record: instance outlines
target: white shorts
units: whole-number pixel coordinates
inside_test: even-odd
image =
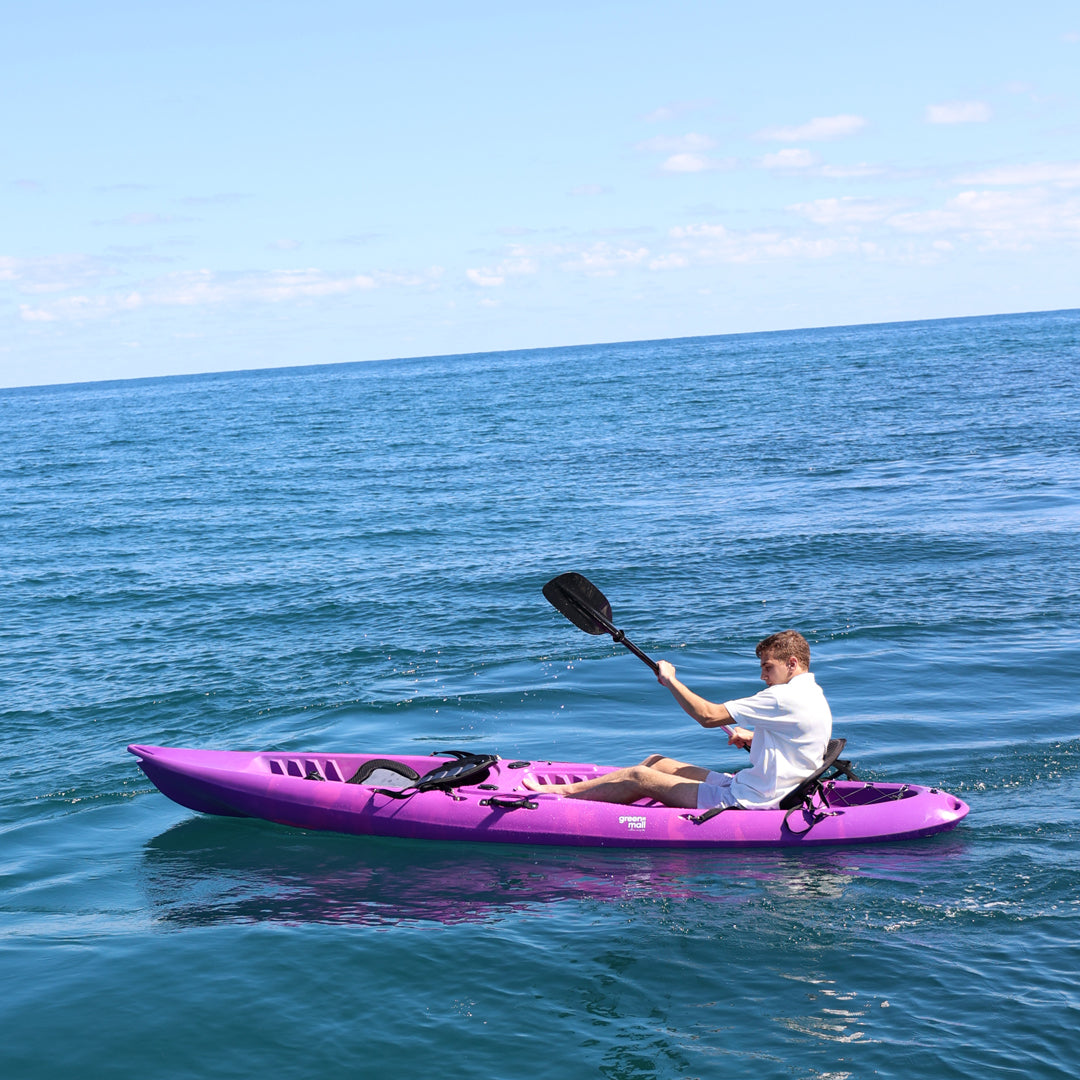
[[[716,806],[733,807],[738,805],[737,801],[731,791],[731,785],[735,775],[710,771],[705,780],[699,784],[697,795],[697,809],[708,809]]]

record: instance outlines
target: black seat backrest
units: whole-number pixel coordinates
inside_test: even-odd
[[[371,784],[372,786],[397,787],[403,788],[411,785],[419,779],[419,773],[404,763],[388,759],[376,758],[363,763],[347,784]]]
[[[851,761],[838,759],[846,744],[846,739],[830,739],[827,745],[822,766],[804,780],[781,800],[779,808],[783,810],[790,810],[800,805],[823,781],[842,775],[854,780],[858,779],[851,770]],[[828,776],[824,776],[830,769],[834,771]]]
[[[402,793],[394,797],[402,797],[433,790],[449,791],[456,787],[478,785],[486,780],[492,766],[500,759],[495,755],[480,755],[462,751],[451,750],[443,752],[452,760],[438,764],[422,776],[406,764],[389,759],[372,759],[362,765],[348,782],[352,784],[368,784],[384,794],[391,794],[396,789]]]
[[[461,751],[447,751],[455,760],[437,766],[419,778],[416,785],[418,791],[437,790],[450,790],[456,787],[477,785],[482,783],[487,779],[490,769],[499,759],[494,755],[479,755]]]

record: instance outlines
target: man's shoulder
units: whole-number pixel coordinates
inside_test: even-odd
[[[805,671],[793,676],[786,686],[794,692],[806,693],[807,692],[821,692],[820,688],[813,673],[809,671]]]
[[[793,704],[820,700],[824,700],[824,693],[811,672],[802,672],[791,679],[788,683],[775,687],[767,688],[780,691],[777,699],[784,704]]]

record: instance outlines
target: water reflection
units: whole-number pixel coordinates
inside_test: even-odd
[[[187,926],[232,922],[339,923],[381,927],[428,921],[447,924],[494,921],[517,914],[542,915],[564,902],[692,901],[736,905],[767,898],[839,901],[855,878],[905,879],[916,866],[924,876],[934,863],[949,864],[958,844],[944,839],[928,848],[925,842],[879,850],[704,852],[607,850],[440,843],[299,833],[258,822],[195,817],[171,828],[146,844],[140,871],[143,888],[159,920]]]

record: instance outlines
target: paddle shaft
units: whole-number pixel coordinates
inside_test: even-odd
[[[624,632],[608,624],[610,633],[616,643],[622,644],[651,667],[655,674],[659,675],[659,665],[629,640]],[[721,723],[720,727],[727,735],[732,736],[731,727]],[[608,621],[601,617],[602,622]],[[749,747],[744,748],[749,752]]]
[[[659,665],[629,639],[622,630],[615,627],[604,615],[593,608],[578,596],[567,594],[570,601],[605,629],[615,642],[621,644],[650,667],[655,674],[659,674]]]
[[[590,604],[577,592],[564,587],[560,590],[562,597],[609,634],[616,643],[621,644],[650,667],[655,674],[659,677],[659,665],[631,641],[622,630],[616,627],[605,615]],[[606,600],[595,586],[591,586],[609,611],[611,609]],[[726,725],[722,724],[721,729],[731,737],[733,731]]]

